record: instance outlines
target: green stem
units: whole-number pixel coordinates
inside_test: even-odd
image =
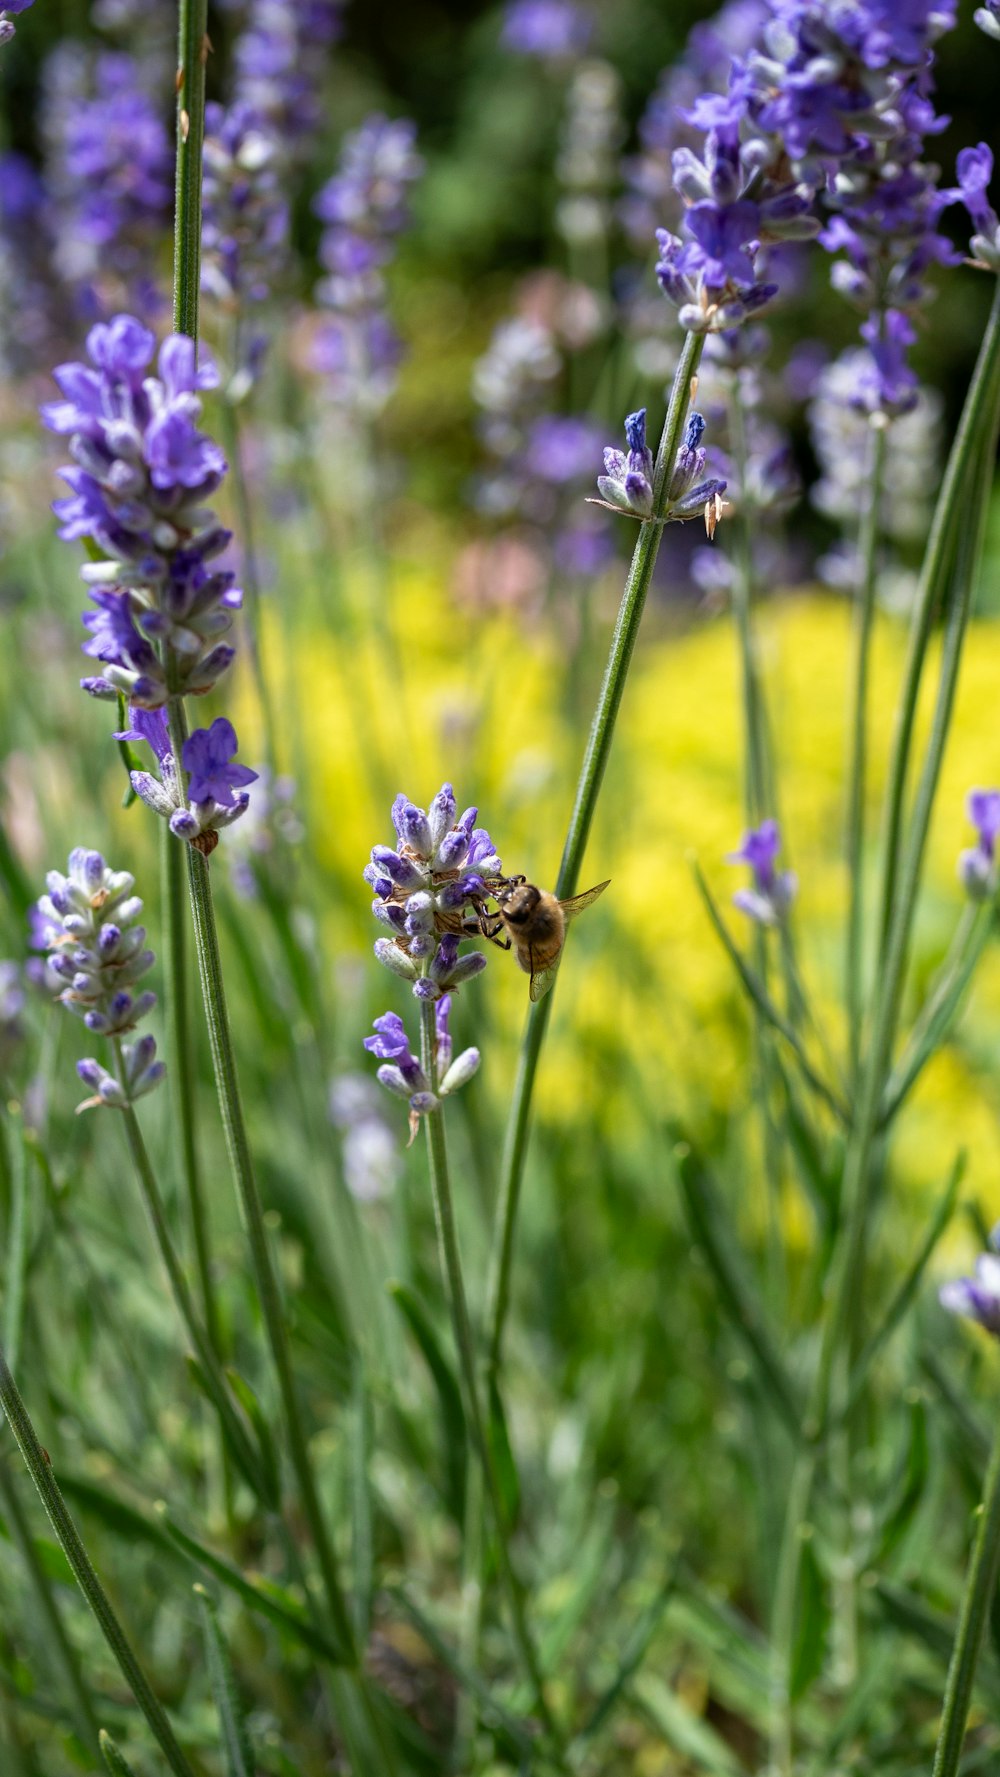
[[[570,897],[575,891],[612,744],[617,719],[660,545],[662,523],[641,523],[620,606],[578,783],[555,890],[560,899]],[[517,1075],[505,1135],[487,1292],[488,1359],[491,1375],[499,1370],[509,1300],[514,1237],[530,1123],[535,1078],[552,1005],[553,989],[529,1011],[519,1058]],[[702,354],[704,335],[687,334],[674,380],[654,468],[654,519],[663,514],[668,486],[691,397],[691,383]]]
[[[799,1572],[803,1534],[815,1472],[815,1454],[811,1449],[799,1452],[794,1466],[778,1559],[771,1619],[770,1756],[769,1771],[776,1777],[794,1777],[794,1727],[791,1678]]]
[[[240,1467],[263,1498],[267,1493],[258,1458],[233,1405],[214,1347],[204,1326],[199,1319],[170,1231],[162,1198],[133,1105],[129,1104],[123,1111],[126,1138],[145,1207],[169,1282],[175,1305],[193,1346],[214,1404]],[[119,1081],[124,1082],[120,1042],[116,1039],[113,1044]]]
[[[998,280],[990,314],[937,501],[912,619],[903,691],[897,715],[885,808],[883,848],[884,859],[880,919],[882,954],[887,950],[893,913],[905,794],[920,686],[930,632],[957,536],[961,536],[969,478],[981,446],[984,427],[990,430],[991,408],[995,408],[997,367],[1000,362],[1000,284]]]
[[[15,1364],[19,1358],[25,1299],[25,1287],[28,1258],[27,1176],[27,1157],[23,1117],[16,1106],[9,1105],[7,1129],[10,1135],[9,1173],[10,1198],[5,1277],[5,1294],[3,1318],[3,1343],[10,1355],[10,1361]]]
[[[543,1680],[526,1617],[521,1586],[515,1573],[509,1549],[509,1527],[501,1487],[480,1404],[474,1340],[469,1315],[455,1223],[441,1103],[424,1117],[439,1252],[460,1369],[469,1427],[481,1467],[495,1527],[500,1571],[509,1606],[514,1636],[526,1675],[534,1692],[538,1710],[553,1745],[561,1750],[563,1740],[545,1698]],[[435,1011],[432,1001],[421,1002],[421,1043],[423,1068],[434,1089],[436,1085],[435,1048]]]
[[[981,1506],[975,1544],[967,1578],[959,1625],[949,1669],[932,1777],[957,1777],[976,1670],[989,1615],[995,1599],[1000,1568],[1000,1430],[995,1438]]]
[[[193,1239],[206,1328],[216,1353],[221,1353],[221,1333],[212,1269],[209,1222],[199,1167],[195,1112],[194,1055],[190,1036],[182,848],[165,828],[161,839],[165,914],[168,1040],[171,1058],[170,1089],[179,1135],[178,1146]],[[199,319],[203,148],[207,52],[207,0],[179,0],[176,129],[173,328],[197,342]]]
[[[753,626],[754,577],[752,555],[752,509],[746,502],[749,457],[742,405],[736,391],[727,406],[734,465],[743,495],[734,525],[732,608],[737,636],[741,671],[745,740],[745,813],[751,827],[767,816],[776,817],[768,732]]]
[[[178,0],[178,69],[177,80],[173,322],[175,330],[197,340],[200,288],[202,181],[206,71],[209,42],[207,32],[207,0]]]
[[[883,1128],[892,1122],[927,1062],[946,1036],[985,948],[994,932],[996,916],[992,908],[970,905],[964,911],[938,981],[913,1026],[906,1049],[896,1065],[886,1087],[880,1119]]]
[[[195,1110],[196,1094],[193,1045],[190,1038],[183,847],[162,821],[161,846],[167,991],[166,996],[167,1041],[171,1064],[168,1074],[172,1113],[179,1137],[177,1144],[185,1189],[205,1327],[214,1352],[222,1358],[221,1332],[212,1263],[209,1221],[198,1157]]]
[[[42,1618],[69,1692],[73,1699],[79,1732],[84,1743],[97,1748],[99,1726],[76,1652],[69,1637],[35,1544],[18,1492],[4,1457],[0,1455],[0,1500],[4,1515],[25,1567]]]
[[[846,819],[845,850],[849,899],[846,941],[845,984],[850,1079],[856,1079],[860,1064],[862,1031],[862,944],[864,901],[862,871],[867,765],[869,673],[877,578],[877,562],[888,429],[883,423],[872,430],[866,504],[859,535],[860,575],[855,611],[855,643],[848,798]]]
[[[53,1530],[85,1598],[137,1704],[143,1714],[175,1777],[194,1777],[194,1772],[174,1735],[169,1720],[154,1693],[91,1562],[53,1474],[50,1459],[41,1444],[5,1358],[0,1349],[0,1403],[45,1509]]]

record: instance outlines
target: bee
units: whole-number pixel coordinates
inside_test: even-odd
[[[561,957],[568,923],[593,903],[609,884],[610,878],[584,892],[564,900],[520,878],[506,878],[491,887],[500,922],[491,929],[484,923],[482,927],[483,935],[513,950],[519,966],[530,975],[529,997],[532,1002],[540,1001],[552,987]]]

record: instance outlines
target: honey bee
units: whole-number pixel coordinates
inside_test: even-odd
[[[568,923],[593,903],[609,884],[609,879],[584,892],[564,900],[520,878],[506,878],[491,887],[500,921],[489,930],[486,924],[482,925],[483,935],[513,950],[520,968],[530,975],[529,997],[532,1002],[540,1001],[552,987],[560,961]],[[501,929],[506,939],[499,937]]]

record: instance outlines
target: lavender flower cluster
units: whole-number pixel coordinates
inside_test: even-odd
[[[72,493],[55,504],[63,540],[88,539],[102,554],[80,569],[96,609],[83,618],[90,635],[83,650],[101,663],[100,675],[81,681],[90,694],[114,700],[120,692],[147,711],[164,706],[169,695],[208,692],[230,665],[235,650],[222,640],[242,602],[231,573],[209,566],[230,540],[206,502],[220,485],[228,467],[218,446],[195,426],[201,405],[198,392],[216,384],[214,366],[197,363],[193,342],[182,334],[168,337],[159,348],[158,377],[147,373],[156,347],[153,335],[134,317],[123,315],[92,329],[86,342],[91,364],[65,363],[53,373],[65,399],[42,407],[44,424],[67,439],[74,464],[61,472]]]
[[[15,30],[13,19],[21,14],[33,4],[33,0],[6,0],[6,4],[0,9],[0,45],[4,44],[14,36]]]
[[[156,995],[147,989],[137,994],[132,989],[154,964],[154,953],[145,946],[145,929],[137,923],[144,903],[132,893],[135,879],[128,873],[112,871],[99,852],[79,847],[70,854],[67,875],[52,870],[47,877],[47,890],[32,910],[33,947],[48,952],[52,971],[64,985],[57,998],[93,1033],[119,1043],[156,1004]],[[122,1108],[152,1090],[164,1075],[165,1065],[156,1059],[155,1039],[147,1035],[120,1048],[118,1069],[113,1075],[94,1059],[80,1060],[76,1070],[94,1095],[77,1108],[105,1105]]]
[[[488,831],[474,826],[478,810],[472,806],[459,815],[452,785],[445,783],[426,811],[400,793],[392,805],[392,819],[397,837],[397,847],[375,846],[363,876],[374,891],[373,915],[393,933],[376,941],[375,955],[393,973],[410,983],[415,998],[436,1003],[436,1056],[430,1078],[411,1055],[400,1018],[391,1012],[375,1022],[377,1035],[366,1040],[366,1046],[388,1065],[378,1072],[382,1083],[409,1100],[412,1116],[434,1109],[439,1098],[466,1082],[479,1064],[478,1051],[468,1050],[452,1062],[448,1022],[452,993],[485,969],[487,958],[479,951],[460,955],[461,940],[469,928],[466,917],[489,894],[489,882],[501,875],[501,863]]]
[[[227,109],[215,102],[206,106],[203,185],[202,286],[227,312],[238,315],[247,304],[259,303],[268,296],[275,262],[287,240],[290,210],[280,182],[281,145],[275,133],[244,100]]]
[[[298,0],[294,5],[285,0],[251,0],[247,25],[237,41],[235,104],[245,107],[282,142],[286,157],[293,158],[306,147],[320,120],[320,92],[325,63],[323,53],[339,38],[344,0]]]
[[[688,417],[684,440],[678,449],[667,492],[661,522],[681,521],[703,515],[710,539],[726,507],[722,498],[727,482],[705,474],[707,454],[701,442],[705,429],[704,416],[694,411]],[[654,508],[654,459],[646,441],[646,409],[642,409],[626,418],[625,427],[628,454],[611,447],[604,450],[605,474],[598,477],[597,486],[607,507],[647,520],[652,519]]]
[[[319,253],[326,274],[316,288],[317,298],[329,312],[313,341],[313,366],[324,375],[330,400],[337,406],[376,413],[390,397],[401,352],[399,339],[386,311],[385,269],[391,257],[393,243],[409,221],[408,194],[424,167],[415,147],[415,126],[406,119],[392,120],[375,113],[344,140],[339,170],[318,193],[313,207],[325,226]]]

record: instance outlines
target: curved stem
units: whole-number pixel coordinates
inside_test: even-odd
[[[92,1700],[76,1653],[59,1610],[49,1577],[45,1572],[15,1485],[4,1457],[0,1455],[0,1502],[13,1539],[18,1548],[36,1598],[39,1612],[43,1620],[73,1701],[82,1740],[93,1748],[97,1746],[99,1729]]]
[[[660,544],[663,525],[656,522],[640,525],[584,756],[555,889],[558,898],[570,897],[575,891],[612,744],[617,719]],[[530,1124],[535,1076],[549,1018],[554,989],[529,1010],[505,1136],[488,1284],[488,1359],[491,1375],[499,1370],[509,1297],[514,1235]],[[687,334],[673,384],[654,469],[654,518],[661,515],[692,392],[692,383],[704,345],[704,335]]]
[[[976,1541],[967,1577],[959,1625],[949,1669],[932,1777],[955,1777],[959,1767],[976,1670],[989,1615],[995,1599],[1000,1568],[1000,1430],[995,1439],[979,1513]]]
[[[179,0],[177,85],[173,319],[175,330],[197,340],[199,312],[202,192],[202,161],[204,134],[206,67],[209,44],[207,32],[207,0]]]
[[[196,1311],[182,1266],[170,1233],[163,1201],[133,1105],[129,1104],[123,1111],[127,1142],[145,1207],[169,1282],[175,1305],[193,1346],[228,1441],[242,1470],[263,1498],[267,1492],[257,1456],[234,1407],[212,1342]],[[120,1040],[113,1041],[118,1079],[124,1085]]]
[[[188,879],[201,981],[220,1109],[230,1162],[249,1245],[257,1292],[278,1382],[290,1453],[301,1502],[319,1562],[331,1625],[347,1664],[355,1663],[354,1637],[315,1482],[294,1379],[283,1306],[246,1131],[226,1001],[208,862],[192,845],[188,845]],[[179,718],[171,706],[171,725],[174,732]],[[179,737],[175,733],[175,753],[179,756]]]
[[[163,821],[160,835],[162,863],[165,948],[167,982],[166,1005],[167,1036],[171,1065],[168,1074],[168,1088],[179,1139],[177,1143],[192,1235],[205,1328],[216,1356],[222,1357],[221,1333],[212,1264],[209,1222],[198,1158],[195,1109],[196,1102],[193,1047],[190,1034],[183,848]]]
[[[5,1358],[0,1349],[0,1403],[47,1514],[53,1530],[85,1598],[137,1704],[142,1711],[174,1777],[194,1777],[194,1773],[112,1607],[90,1559],[53,1474],[50,1458],[41,1444]]]
[[[937,501],[912,620],[903,691],[897,716],[885,809],[880,930],[883,957],[889,946],[903,818],[903,804],[921,680],[932,623],[940,600],[957,538],[961,535],[969,476],[981,447],[984,428],[989,431],[996,402],[995,385],[1000,354],[1000,285],[998,281],[987,325]]]
[[[177,1144],[188,1205],[206,1328],[216,1353],[221,1351],[219,1319],[213,1279],[208,1217],[198,1162],[192,1044],[190,1040],[186,932],[183,910],[183,861],[180,847],[164,827],[161,838],[165,920],[168,1041],[171,1059],[169,1086],[179,1137]],[[197,341],[199,317],[203,150],[207,38],[207,0],[179,0],[176,128],[173,323],[175,330]]]
[[[481,1466],[495,1526],[499,1566],[509,1606],[515,1641],[543,1723],[556,1748],[562,1748],[561,1736],[545,1698],[543,1680],[526,1617],[522,1591],[511,1561],[506,1509],[479,1398],[474,1339],[468,1309],[454,1217],[442,1108],[440,1104],[425,1116],[428,1157],[440,1258],[457,1352],[470,1431]],[[433,1089],[436,1085],[434,1004],[425,1000],[421,1004],[422,1065]]]
[[[887,450],[888,426],[882,425],[872,430],[866,506],[860,530],[860,576],[855,611],[855,646],[849,777],[845,846],[849,901],[846,941],[845,984],[850,1078],[855,1080],[860,1063],[862,1026],[862,940],[864,903],[862,867],[867,766],[868,696],[871,640],[874,616],[883,481]]]

